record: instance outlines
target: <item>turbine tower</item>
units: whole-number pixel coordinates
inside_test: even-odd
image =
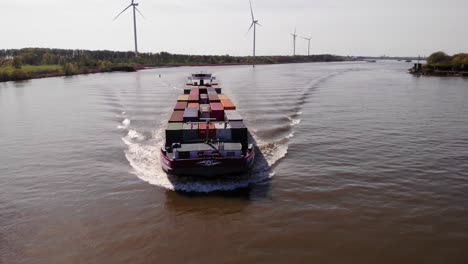
[[[133,7],[133,15],[134,29],[134,33],[135,51],[135,57],[138,57],[138,51],[137,40],[137,36],[136,17],[136,11],[143,17],[144,17],[137,7],[140,4],[136,3],[135,4],[135,0],[132,0],[129,6],[128,6],[122,11],[114,18],[114,22],[122,13],[124,13],[128,8]]]
[[[253,67],[255,67],[255,63],[256,49],[256,25],[260,25],[258,22],[258,20],[255,20],[254,16],[253,11],[251,0],[250,1],[250,8],[252,20],[251,27],[250,25],[248,32],[246,33],[249,33],[253,26]]]
[[[308,41],[308,56],[310,56],[310,42],[312,37],[307,38],[302,36],[300,37]]]
[[[297,55],[296,54],[296,39],[298,35],[296,33],[296,27],[295,30],[293,34],[291,34],[293,37],[293,56]]]

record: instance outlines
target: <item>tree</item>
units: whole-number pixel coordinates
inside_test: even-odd
[[[77,66],[73,63],[65,63],[64,67],[63,65],[63,70],[65,75],[68,76],[76,74],[77,70]]]
[[[451,57],[449,56],[445,53],[441,51],[437,52],[436,52],[430,55],[427,60],[428,64],[446,64],[450,62]]]
[[[15,69],[20,69],[22,66],[22,57],[20,56],[16,56],[13,58],[12,65]]]

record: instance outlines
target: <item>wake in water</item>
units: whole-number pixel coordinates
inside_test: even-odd
[[[125,118],[121,123],[122,124],[119,124],[117,128],[120,129],[122,129],[123,130],[128,128],[131,122],[129,119]]]
[[[279,145],[270,146],[266,145],[256,149],[256,159],[254,165],[248,173],[234,176],[227,176],[216,179],[205,179],[168,175],[162,170],[160,162],[160,148],[163,143],[163,124],[161,124],[161,128],[154,132],[151,138],[145,138],[143,135],[132,129],[128,130],[127,136],[122,137],[122,141],[126,144],[128,148],[125,152],[126,157],[132,167],[132,172],[142,180],[154,185],[173,190],[191,192],[200,192],[229,191],[250,186],[250,185],[262,182],[270,178],[274,175],[270,164],[275,163],[278,158],[283,156],[281,151]]]

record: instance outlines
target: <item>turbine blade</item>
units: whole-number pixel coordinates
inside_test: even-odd
[[[250,7],[252,19],[253,22],[254,20],[254,16],[252,6],[251,0],[249,0],[250,2]]]
[[[131,4],[128,6],[122,11],[113,19],[114,21],[123,13],[129,8],[133,5]]]
[[[254,24],[254,22],[252,22],[252,23],[245,35],[247,35],[250,31]]]
[[[144,15],[143,15],[137,7],[135,7],[136,11],[145,19],[146,19]]]
[[[261,26],[261,23],[260,25],[257,21],[255,24],[259,26]]]

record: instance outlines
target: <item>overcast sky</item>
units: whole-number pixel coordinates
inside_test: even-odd
[[[296,26],[298,34],[312,36],[311,53],[315,54],[413,56],[428,55],[434,51],[442,50],[450,54],[468,51],[468,0],[462,0],[299,0],[252,0],[256,18],[262,26],[257,28],[257,55],[292,55],[292,33]],[[113,22],[113,18],[129,4],[132,0],[0,0],[0,49],[31,47],[44,47],[101,50],[133,50],[133,24],[131,8]],[[137,16],[139,48],[140,52],[157,52],[164,51],[181,54],[215,54],[250,55],[252,51],[252,32],[246,35],[251,22],[248,0],[138,0],[139,8],[145,17]],[[307,41],[298,38],[297,54],[307,54]]]

